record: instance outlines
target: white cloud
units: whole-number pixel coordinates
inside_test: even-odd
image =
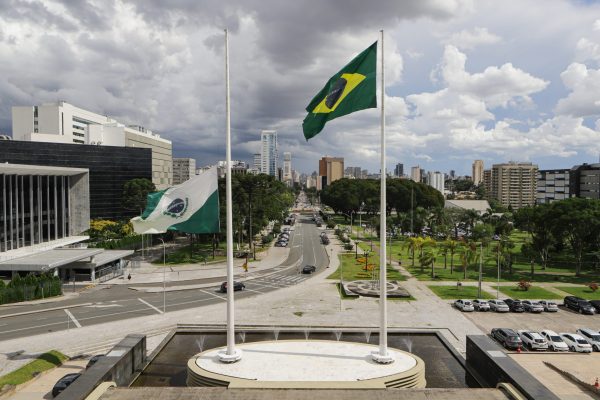
[[[471,74],[465,71],[466,55],[453,46],[446,45],[443,58],[440,68],[443,79],[450,89],[462,93],[470,94],[484,101],[488,107],[508,106],[509,102],[521,99],[526,102],[531,102],[529,95],[545,89],[549,82],[533,76],[523,70],[516,68],[510,63],[506,63],[499,67],[493,66],[487,67],[483,72]]]
[[[472,49],[480,45],[487,45],[497,43],[501,41],[501,37],[489,32],[487,28],[476,27],[471,30],[462,30],[451,35],[446,39],[441,42],[447,44],[448,44],[464,50]]]
[[[579,63],[571,63],[568,67],[560,76],[565,86],[571,90],[567,97],[559,100],[555,108],[555,112],[559,114],[566,114],[578,117],[600,115],[600,70],[590,69],[583,64]]]
[[[584,37],[579,40],[576,45],[576,54],[575,59],[579,61],[585,61],[589,60],[598,61],[600,60],[600,45]]]

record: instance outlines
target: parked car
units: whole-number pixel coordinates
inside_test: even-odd
[[[508,306],[511,312],[515,312],[519,313],[525,311],[525,309],[521,300],[515,299],[505,299],[504,301]]]
[[[576,331],[576,333],[580,335],[592,346],[592,350],[595,351],[600,351],[600,333],[591,329],[587,328],[581,328]]]
[[[302,274],[311,274],[315,272],[316,272],[316,266],[312,265],[305,265],[302,269]]]
[[[490,306],[487,300],[477,299],[475,299],[472,301],[475,311],[488,311],[490,310]]]
[[[600,313],[600,300],[592,300],[588,302],[595,308],[595,312],[598,313]]]
[[[542,313],[544,310],[544,308],[539,302],[531,300],[523,300],[522,303],[524,307],[525,311],[537,313]]]
[[[592,351],[592,347],[582,336],[578,334],[566,333],[560,333],[560,335],[568,346],[570,350],[574,352],[591,353]]]
[[[543,307],[545,312],[557,312],[558,310],[558,306],[556,302],[548,300],[540,300],[539,302]]]
[[[275,247],[287,247],[288,242],[286,241],[279,241],[275,243]]]
[[[525,347],[529,348],[531,350],[548,350],[548,343],[546,339],[539,333],[525,330],[519,330],[518,333]]]
[[[55,397],[57,396],[69,386],[77,379],[83,374],[80,373],[72,373],[65,375],[58,381],[57,381],[52,390],[52,396]]]
[[[95,364],[100,358],[104,357],[104,355],[95,355],[91,357],[86,365],[85,369],[87,370],[89,368]]]
[[[240,291],[244,289],[245,289],[245,287],[244,283],[240,282],[234,281],[234,292],[236,291]],[[220,292],[225,293],[227,292],[227,282],[223,282],[220,287]]]
[[[493,338],[494,338],[507,349],[519,349],[522,345],[522,341],[519,336],[514,330],[506,328],[494,328],[491,332]]]
[[[509,312],[510,310],[508,306],[503,300],[498,300],[494,299],[488,301],[489,306],[491,311],[500,312]]]
[[[568,346],[559,334],[554,331],[550,330],[543,330],[539,333],[547,340],[549,348],[553,351],[557,352],[560,351],[570,351]]]
[[[587,314],[591,315],[595,314],[595,309],[587,300],[574,296],[566,296],[564,299],[564,306],[578,312],[582,314]]]
[[[330,240],[325,236],[326,237],[321,237],[321,243],[324,245],[328,245],[330,242]]]
[[[470,312],[474,311],[474,307],[472,302],[469,300],[459,299],[454,302],[454,306],[458,309],[464,312]]]

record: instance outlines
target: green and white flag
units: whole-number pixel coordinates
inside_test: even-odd
[[[213,166],[208,170],[192,178],[181,184],[162,191],[149,194],[147,198],[147,205],[141,217],[136,217],[131,220],[135,232],[139,234],[148,234],[163,233],[169,230],[175,230],[187,233],[216,233],[220,231],[219,224],[219,205],[217,167]]]

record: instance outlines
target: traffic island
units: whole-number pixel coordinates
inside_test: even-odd
[[[370,297],[380,297],[380,287],[379,281],[367,280],[358,280],[349,282],[343,284],[345,293],[349,292],[359,296]],[[410,293],[399,284],[398,281],[387,281],[387,298],[409,298],[411,297]]]

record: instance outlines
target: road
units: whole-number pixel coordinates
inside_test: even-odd
[[[0,309],[0,340],[4,340],[75,328],[143,316],[163,314],[163,292],[147,293],[128,289],[125,285],[113,285],[103,289],[95,288],[85,292],[73,299],[36,305],[17,305]],[[319,230],[309,217],[299,216],[290,239],[290,252],[288,257],[281,265],[253,275],[260,277],[245,282],[246,290],[236,292],[236,299],[259,295],[300,283],[312,276],[299,273],[300,268],[295,266],[300,259],[300,265],[312,264],[317,266],[317,273],[323,270],[328,264],[328,258],[324,246],[320,244]],[[213,278],[205,281],[197,280],[192,284],[215,283],[215,286],[199,289],[166,292],[166,312],[170,312],[213,304],[226,301],[226,294],[218,291],[219,283]],[[31,313],[23,315],[9,316],[16,313]]]

